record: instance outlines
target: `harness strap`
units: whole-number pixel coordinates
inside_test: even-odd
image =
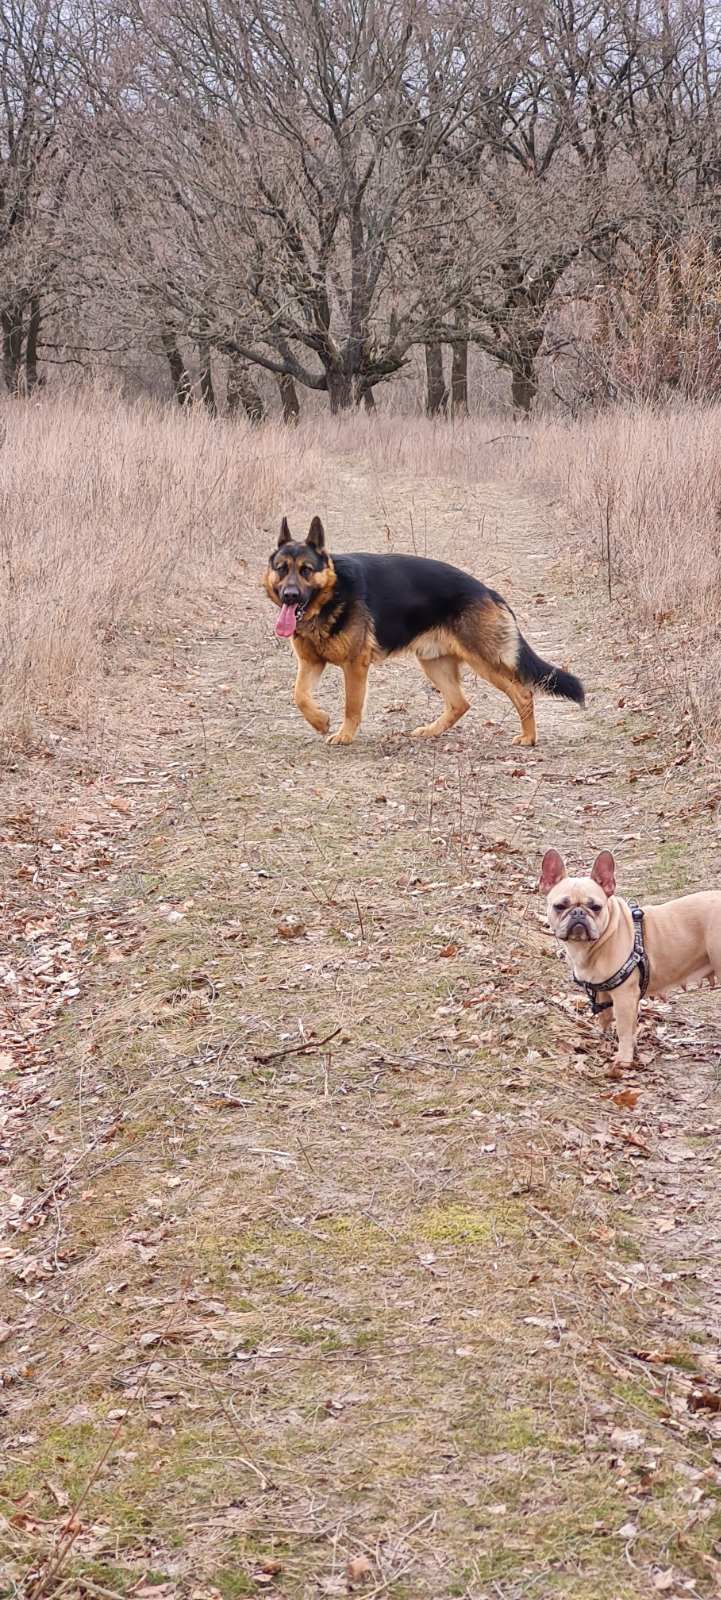
[[[594,1015],[612,1007],[612,1000],[598,1001],[597,996],[600,992],[611,991],[623,984],[638,967],[639,971],[641,998],[646,994],[650,979],[650,967],[644,944],[643,931],[644,910],[634,903],[628,902],[634,925],[634,943],[631,953],[619,969],[610,977],[602,982],[594,982],[577,978],[573,974],[573,981],[586,991]]]

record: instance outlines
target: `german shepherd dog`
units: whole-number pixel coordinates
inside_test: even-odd
[[[501,596],[464,572],[439,561],[405,555],[346,554],[332,557],[326,550],[322,522],[314,516],[306,540],[294,540],[285,517],[263,581],[268,596],[280,608],[275,631],[279,637],[290,638],[299,663],[293,699],[306,720],[319,734],[328,734],[329,717],[316,703],[313,692],[327,664],[341,666],[345,680],[345,713],[341,728],[328,739],[331,745],[351,743],[362,721],[369,667],[401,652],[411,652],[444,701],[443,711],[431,724],[414,729],[415,737],[432,738],[450,729],[470,708],[459,681],[462,663],[507,695],[518,712],[522,728],[513,743],[530,746],[537,742],[532,687],[584,705],[584,689],[577,677],[541,660],[521,635],[514,613]]]

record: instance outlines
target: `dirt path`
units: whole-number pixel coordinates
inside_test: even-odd
[[[651,680],[651,648],[629,639],[596,574],[556,537],[552,509],[501,486],[411,483],[348,462],[318,503],[298,499],[292,523],[320,509],[338,546],[414,550],[465,564],[507,595],[537,651],[576,669],[589,687],[589,711],[540,701],[538,750],[513,749],[514,713],[479,684],[462,725],[435,746],[410,745],[404,731],[426,719],[432,693],[411,662],[375,674],[363,733],[350,750],[328,750],[291,707],[292,667],[256,585],[269,539],[248,553],[248,578],[204,639],[183,638],[147,662],[136,724],[96,782],[19,773],[4,846],[11,935],[4,972],[11,1021],[0,1067],[2,1346],[5,1479],[0,1528],[9,1593],[46,1594],[312,1597],[347,1593],[349,1573],[365,1596],[615,1599],[720,1595],[721,1411],[688,1408],[694,1394],[720,1395],[718,998],[688,995],[647,1011],[642,1066],[617,1082],[545,933],[535,888],[542,849],[554,841],[575,861],[613,847],[627,892],[648,899],[718,882],[718,787],[695,759]],[[318,697],[338,716],[340,686],[327,674]],[[282,917],[295,919],[299,937],[280,937]]]

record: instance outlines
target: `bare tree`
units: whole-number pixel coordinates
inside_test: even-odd
[[[175,0],[145,8],[145,0],[135,0],[133,19],[148,45],[142,68],[143,104],[134,78],[115,92],[114,123],[102,158],[122,199],[114,223],[116,258],[129,262],[149,321],[164,318],[210,346],[328,395],[334,411],[358,402],[404,365],[410,345],[423,339],[429,316],[421,298],[399,276],[419,171],[467,116],[471,87],[468,66],[456,48],[463,15],[445,24],[430,16],[425,0],[290,0],[257,12],[250,0]],[[110,296],[116,287],[107,220],[94,230],[93,274]],[[402,156],[402,140],[412,122],[419,143],[414,164]],[[138,235],[134,186],[143,186],[143,227]],[[108,186],[95,193],[95,216]]]
[[[675,267],[697,236],[718,251],[720,19],[707,0],[657,0],[352,0],[83,0],[9,0],[0,25],[5,70],[0,111],[0,319],[7,386],[32,388],[42,356],[119,362],[147,355],[168,373],[176,400],[217,409],[221,372],[228,365],[227,404],[258,421],[265,409],[256,369],[273,375],[286,421],[297,418],[302,388],[326,394],[333,410],[373,405],[376,388],[402,370],[414,345],[425,350],[428,410],[461,414],[468,404],[468,351],[472,344],[508,372],[513,407],[527,412],[538,391],[540,358],[572,344],[559,322],[570,299],[610,323],[629,312],[628,279],[636,270],[640,293],[651,294],[655,250],[664,295],[671,284],[679,309],[695,278]],[[695,300],[684,325],[694,327]]]
[[[67,40],[61,0],[6,0],[0,13],[0,323],[2,331],[3,375],[9,393],[30,392],[39,381],[38,358],[44,299],[55,277],[58,264],[57,224],[67,173],[67,153],[63,146],[59,123],[71,84]]]
[[[483,69],[489,58],[487,16],[467,42],[482,86],[461,157],[469,179],[484,192],[486,205],[479,211],[487,245],[487,263],[464,296],[461,339],[469,338],[510,373],[512,406],[523,413],[530,409],[538,389],[537,363],[554,303],[569,268],[582,257],[597,262],[603,250],[612,253],[622,228],[630,223],[639,202],[633,182],[621,181],[616,158],[621,145],[618,121],[623,100],[626,60],[617,11],[602,0],[550,0],[549,4],[521,8],[515,0],[504,0],[493,12],[493,25],[501,47],[490,58],[499,64],[494,76]],[[459,328],[446,330],[455,349],[459,342]]]

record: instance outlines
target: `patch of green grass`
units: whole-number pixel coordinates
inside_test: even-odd
[[[455,1430],[458,1446],[468,1458],[499,1458],[498,1479],[494,1485],[494,1498],[514,1507],[518,1501],[520,1486],[515,1475],[506,1482],[502,1457],[557,1447],[565,1452],[567,1441],[558,1436],[553,1420],[530,1404],[513,1406],[505,1409],[502,1404],[490,1408],[475,1398],[457,1421]],[[525,1466],[530,1467],[530,1456]]]
[[[236,1567],[226,1566],[216,1571],[212,1576],[211,1582],[225,1600],[240,1600],[240,1597],[256,1594],[257,1590],[257,1585],[251,1578]]]
[[[138,1581],[138,1571],[100,1560],[80,1561],[72,1563],[72,1574],[82,1586],[83,1579],[101,1586],[112,1593],[121,1596],[126,1594]],[[156,1585],[167,1581],[167,1575],[151,1571],[143,1575],[143,1583]]]
[[[649,880],[652,891],[655,895],[664,893],[669,895],[681,893],[689,888],[687,853],[686,842],[676,841],[667,841],[658,847],[653,864],[650,869]]]
[[[475,1579],[488,1583],[527,1579],[531,1571],[544,1573],[543,1594],[574,1597],[584,1596],[586,1600],[635,1600],[647,1591],[626,1583],[624,1547],[616,1531],[628,1517],[628,1502],[616,1485],[593,1470],[568,1484],[562,1505],[545,1502],[542,1489],[531,1513],[525,1516],[521,1505],[509,1506],[509,1514],[500,1522],[495,1516],[491,1527],[483,1529],[485,1548],[477,1557]],[[507,1504],[514,1490],[510,1482],[501,1502]]]
[[[664,1364],[669,1365],[680,1371],[694,1373],[698,1371],[698,1360],[692,1352],[679,1348],[664,1351]],[[698,1341],[702,1343],[707,1342],[707,1337]],[[688,1335],[691,1340],[693,1335]]]
[[[345,1342],[338,1333],[327,1333],[323,1338],[320,1347],[320,1352],[324,1355],[328,1355],[337,1353],[346,1348]]]
[[[370,1348],[377,1343],[381,1336],[380,1330],[372,1326],[357,1329],[353,1336],[352,1342],[355,1349],[359,1353]]]
[[[626,1261],[637,1261],[641,1259],[643,1253],[637,1239],[625,1232],[617,1232],[615,1241],[617,1253],[620,1258]]]
[[[337,1216],[318,1223],[312,1236],[299,1227],[242,1226],[231,1236],[209,1235],[194,1244],[205,1281],[222,1290],[231,1283],[233,1274],[241,1274],[244,1284],[270,1285],[279,1281],[285,1271],[302,1272],[304,1260],[311,1280],[313,1259],[320,1254],[336,1263],[352,1265],[360,1261],[378,1261],[394,1247],[390,1235],[363,1216]]]
[[[491,1420],[488,1428],[484,1430],[489,1449],[492,1453],[507,1452],[515,1453],[540,1446],[548,1441],[548,1434],[545,1421],[537,1416],[531,1407],[519,1407],[506,1412],[497,1412]]]
[[[49,1429],[32,1453],[6,1473],[2,1486],[2,1493],[12,1500],[26,1492],[37,1488],[45,1476],[59,1480],[71,1501],[77,1499],[84,1488],[92,1471],[107,1445],[108,1432],[91,1422]],[[52,1496],[48,1494],[46,1514],[58,1508]]]
[[[312,1346],[324,1342],[327,1337],[326,1330],[315,1330],[306,1327],[302,1327],[291,1331],[291,1336],[294,1342],[302,1346]]]
[[[392,1241],[386,1232],[364,1216],[339,1216],[332,1219],[325,1220],[319,1226],[322,1232],[324,1247],[330,1246],[334,1253],[346,1260],[352,1261],[375,1256],[382,1250],[387,1250]]]
[[[506,1200],[480,1209],[452,1202],[444,1206],[429,1207],[418,1215],[415,1231],[423,1238],[433,1243],[456,1245],[487,1245],[496,1240],[520,1239],[525,1232],[525,1220],[522,1206],[512,1200]]]
[[[630,1405],[650,1418],[663,1414],[664,1407],[658,1399],[653,1395],[639,1382],[629,1378],[613,1384],[613,1394],[625,1404]]]

